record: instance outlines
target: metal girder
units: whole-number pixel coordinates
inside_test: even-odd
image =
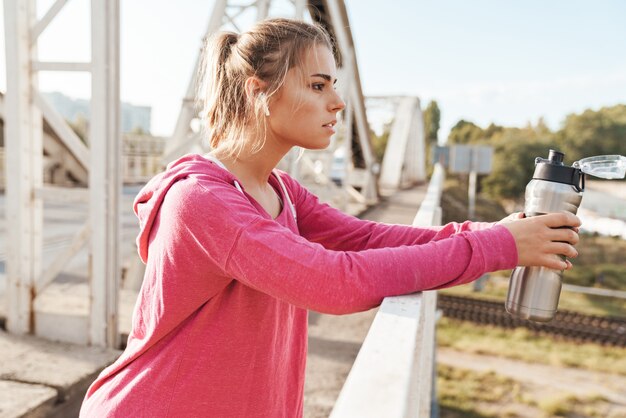
[[[291,0],[294,7],[294,17],[304,20],[306,10],[310,12],[308,19],[319,23],[327,29],[335,41],[339,57],[340,82],[338,87],[347,105],[340,122],[339,131],[326,151],[305,151],[312,163],[300,165],[299,150],[293,149],[280,164],[285,169],[298,179],[306,182],[307,178],[326,179],[316,185],[316,192],[331,196],[338,193],[344,193],[348,199],[342,199],[341,207],[345,210],[349,199],[359,203],[372,204],[378,200],[377,175],[377,166],[372,149],[369,130],[352,36],[349,30],[348,17],[343,0]],[[202,143],[202,136],[190,128],[192,120],[198,117],[195,105],[195,88],[199,62],[198,58],[184,98],[174,132],[166,147],[163,160],[164,164],[189,152],[200,150],[209,151],[208,146]],[[214,6],[206,33],[207,37],[229,25],[239,30],[240,26],[237,19],[246,9],[257,8],[257,20],[267,17],[270,10],[271,0],[258,0],[243,6],[227,0],[217,0]],[[350,160],[347,165],[342,188],[332,187],[329,179],[335,151],[339,147],[360,150],[358,167],[354,167]],[[321,162],[324,169],[323,176],[311,170],[312,166],[318,167],[315,161]],[[359,177],[358,185],[352,184]],[[352,151],[347,155],[352,159]],[[358,192],[355,187],[361,188]]]
[[[92,85],[90,130],[91,164],[89,172],[91,234],[92,238],[91,264],[91,313],[90,340],[93,345],[116,347],[119,339],[117,313],[118,308],[117,304],[119,283],[121,276],[121,256],[119,252],[120,226],[119,210],[121,191],[120,163],[121,159],[120,81],[119,31],[119,0],[92,0],[91,8],[92,54]]]
[[[7,261],[8,295],[7,329],[11,332],[22,334],[36,332],[34,305],[36,297],[90,238],[90,277],[91,293],[89,336],[84,339],[95,345],[117,346],[117,288],[121,270],[118,251],[119,233],[119,197],[121,193],[120,166],[119,63],[119,0],[91,0],[92,58],[90,63],[38,62],[37,39],[64,6],[68,0],[57,0],[39,21],[36,20],[36,0],[4,0],[7,55],[7,91],[3,105],[7,164],[7,205],[8,253]],[[46,101],[38,90],[38,71],[90,71],[92,76],[91,116],[89,137],[91,144],[89,149],[74,133],[62,118]],[[42,266],[42,251],[43,199],[57,201],[89,201],[90,215],[88,223],[77,232],[70,244],[53,263],[44,270]],[[43,141],[44,119],[79,164],[89,171],[89,190],[43,187]]]
[[[419,98],[413,96],[389,98],[398,102],[382,164],[380,180],[381,187],[395,189],[410,186],[418,182],[425,181],[425,145],[422,115]]]
[[[34,327],[34,318],[33,305],[35,293],[35,283],[41,272],[43,208],[41,199],[33,192],[42,186],[43,179],[42,162],[42,139],[43,131],[41,113],[31,101],[31,90],[37,82],[28,70],[32,58],[37,52],[29,43],[29,30],[33,22],[35,1],[4,1],[4,9],[6,40],[7,74],[7,89],[4,112],[7,173],[12,173],[7,178],[6,190],[7,204],[7,228],[8,242],[12,244],[7,246],[7,301],[8,305],[7,320],[7,328],[10,332],[21,334],[32,332]]]

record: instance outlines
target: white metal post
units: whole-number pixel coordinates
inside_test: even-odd
[[[265,19],[268,17],[270,2],[270,0],[257,0],[256,4],[257,8],[257,20],[260,21]]]
[[[368,203],[374,203],[378,200],[377,189],[374,179],[373,167],[375,163],[371,146],[369,126],[364,105],[364,98],[361,90],[360,79],[352,37],[349,28],[345,6],[342,0],[328,0],[327,3],[329,16],[335,33],[337,46],[339,48],[345,64],[350,64],[350,72],[344,72],[343,74],[351,79],[349,93],[346,99],[352,101],[355,123],[363,156],[366,166],[366,177],[364,190],[361,192]]]
[[[117,346],[117,299],[120,276],[120,256],[118,244],[120,236],[119,199],[121,188],[121,178],[119,174],[121,155],[121,130],[119,108],[119,0],[92,0],[91,6],[92,34],[92,85],[90,134],[91,152],[91,164],[89,176],[90,194],[90,219],[92,228],[91,279],[91,313],[90,342],[95,345]]]
[[[171,138],[166,142],[164,158],[168,161],[182,155],[186,151],[185,144],[191,140],[189,136],[191,120],[197,116],[195,104],[196,85],[200,62],[200,55],[196,60],[188,87],[182,102],[181,108],[174,131]],[[216,32],[222,26],[226,12],[227,0],[216,0],[210,17],[205,36],[207,37]]]
[[[36,51],[30,44],[30,27],[34,17],[35,0],[23,0],[17,1],[5,0],[4,7],[6,39],[7,81],[8,88],[5,99],[5,131],[7,174],[6,194],[7,198],[7,225],[8,239],[7,252],[8,304],[7,327],[10,332],[21,334],[33,332],[34,324],[32,306],[35,295],[34,284],[41,271],[41,232],[43,219],[41,199],[33,192],[41,186],[43,178],[42,161],[42,127],[41,114],[32,104],[32,88],[36,85],[29,63]]]
[[[354,116],[353,111],[353,101],[347,101],[345,109],[343,110],[344,114],[345,128],[344,132],[345,134],[343,139],[345,143],[341,144],[344,148],[344,156],[343,179],[342,186],[347,192],[342,195],[340,208],[345,211],[348,211],[349,195],[349,190],[352,189],[352,179],[354,170],[353,163],[352,147],[353,129],[353,120]]]
[[[307,0],[294,0],[295,12],[295,18],[297,19],[301,19],[301,21],[304,17],[304,12],[306,8],[306,6],[308,2]]]

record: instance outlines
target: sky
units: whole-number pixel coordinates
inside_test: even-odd
[[[432,99],[437,101],[442,113],[440,139],[447,137],[450,128],[462,118],[484,127],[491,123],[509,126],[523,126],[543,118],[552,129],[558,129],[566,115],[626,102],[626,5],[622,0],[485,1],[442,0],[438,1],[410,0],[346,0],[363,89],[365,95],[414,95],[419,97],[424,109]],[[152,108],[152,132],[167,137],[173,131],[183,97],[187,88],[213,6],[213,0],[121,0],[121,96],[123,101]],[[89,61],[89,0],[70,0],[58,17],[42,35],[38,43],[40,60],[71,61]],[[41,73],[40,88],[45,91],[60,91],[72,97],[89,98],[89,75],[79,73]],[[6,74],[4,58],[4,16],[0,24],[0,90],[6,90]],[[274,0],[274,10],[285,15],[290,9],[286,0]],[[38,14],[42,16],[54,0],[38,0]]]

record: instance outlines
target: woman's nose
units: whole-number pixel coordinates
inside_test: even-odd
[[[332,111],[337,112],[341,111],[342,110],[346,107],[346,104],[336,91],[334,93],[334,99],[331,103],[331,107]]]

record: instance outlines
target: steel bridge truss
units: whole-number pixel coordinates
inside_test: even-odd
[[[91,60],[87,62],[51,62],[38,60],[38,39],[69,0],[56,0],[41,19],[37,19],[35,0],[4,0],[7,68],[7,90],[3,107],[5,126],[6,158],[7,236],[7,329],[16,334],[39,333],[34,309],[37,298],[58,275],[72,258],[87,246],[89,255],[89,312],[85,342],[92,345],[118,347],[118,294],[121,268],[119,244],[120,234],[121,157],[119,63],[119,0],[91,0]],[[334,39],[340,60],[338,89],[347,105],[340,118],[338,130],[327,151],[306,151],[300,158],[296,149],[281,162],[281,166],[326,200],[345,209],[351,204],[368,205],[377,202],[377,165],[373,156],[367,119],[354,48],[344,4],[341,0],[292,0],[286,2],[291,8],[290,16],[323,24]],[[91,111],[88,139],[81,140],[41,94],[38,85],[39,72],[70,72],[91,73]],[[50,265],[42,266],[44,202],[88,204],[88,218],[59,256]],[[52,187],[43,183],[43,125],[51,129],[78,168],[88,173],[88,188]],[[279,0],[259,0],[243,4],[234,1],[216,0],[207,30],[207,35],[221,29],[242,30],[246,21],[261,20],[271,15]],[[176,127],[165,151],[164,162],[188,152],[197,151],[205,152],[198,130],[194,128],[197,111],[193,105],[196,67],[183,100]],[[340,149],[345,163],[339,166],[341,182],[333,181],[330,174]]]
[[[339,65],[338,90],[347,105],[339,122],[338,131],[327,150],[321,151],[305,151],[301,156],[298,148],[291,151],[281,163],[281,167],[298,179],[323,199],[345,210],[349,210],[349,205],[369,205],[376,202],[378,196],[376,176],[378,167],[373,156],[369,130],[352,36],[350,32],[347,13],[342,0],[294,0],[286,1],[258,0],[243,4],[239,1],[216,0],[206,32],[206,36],[225,29],[241,32],[247,25],[270,16],[274,6],[284,12],[290,8],[286,16],[316,22],[325,27],[333,38],[340,60]],[[195,106],[195,95],[196,77],[200,60],[198,56],[181,108],[174,132],[166,147],[164,158],[164,164],[188,152],[208,152],[210,147],[202,141],[202,134],[198,128],[198,110]]]
[[[117,289],[120,276],[119,233],[119,198],[121,191],[120,169],[119,66],[119,0],[91,0],[91,60],[87,62],[45,62],[38,59],[38,39],[66,4],[68,0],[56,0],[40,20],[36,18],[36,2],[32,0],[4,0],[7,67],[7,89],[4,110],[7,174],[7,257],[7,329],[15,334],[37,333],[34,304],[37,298],[75,255],[86,245],[89,249],[90,310],[87,343],[102,346],[117,346]],[[86,72],[91,74],[91,116],[88,141],[83,142],[44,98],[38,87],[38,74],[47,71]],[[71,202],[88,203],[88,219],[61,254],[48,266],[42,266],[43,202]],[[44,120],[87,173],[89,188],[70,188],[43,186],[43,128]]]

